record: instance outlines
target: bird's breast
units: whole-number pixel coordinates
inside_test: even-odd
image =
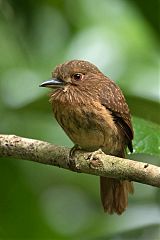
[[[52,96],[51,100],[54,114],[56,119],[60,125],[64,130],[69,137],[74,143],[79,145],[83,149],[89,151],[93,151],[102,148],[108,149],[107,153],[112,155],[112,150],[115,151],[112,147],[117,148],[116,144],[117,134],[117,129],[110,113],[107,109],[98,102],[90,98],[89,99],[82,97],[83,100],[77,99],[77,101],[70,96],[63,94],[61,97],[60,94],[55,94],[55,96]]]

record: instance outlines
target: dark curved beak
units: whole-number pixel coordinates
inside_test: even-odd
[[[63,87],[65,83],[64,82],[63,80],[55,78],[48,80],[39,85],[39,87],[42,87],[55,88]]]

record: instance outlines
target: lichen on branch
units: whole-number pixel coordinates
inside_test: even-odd
[[[145,184],[151,185],[156,187],[160,187],[160,167],[147,163],[125,159],[117,157],[107,155],[100,151],[96,153],[95,157],[91,158],[92,154],[87,152],[80,151],[76,151],[71,160],[69,156],[70,149],[65,147],[59,146],[54,145],[46,142],[32,139],[24,138],[18,136],[12,135],[0,135],[0,157],[10,157],[18,159],[30,160],[39,163],[55,166],[74,171],[93,175],[110,177],[120,179],[125,179],[138,182]]]

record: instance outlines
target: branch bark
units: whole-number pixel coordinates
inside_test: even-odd
[[[80,151],[76,151],[74,155],[74,159],[69,159],[69,155],[70,149],[65,147],[58,146],[42,141],[32,139],[24,138],[18,136],[12,135],[0,135],[0,157],[11,157],[19,159],[29,160],[45,164],[56,166],[73,171],[78,172],[100,176],[104,176],[109,177],[120,179],[126,179],[158,187],[160,187],[160,167],[146,163],[116,157],[107,155],[101,152],[97,152],[94,157],[89,153],[84,152]]]

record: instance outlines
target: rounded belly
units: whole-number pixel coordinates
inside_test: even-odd
[[[59,123],[69,137],[74,143],[78,145],[83,149],[89,151],[94,151],[100,148],[104,148],[105,147],[110,148],[113,132],[113,130],[107,124],[106,119],[104,119],[102,115],[98,115],[91,112],[92,113],[87,112],[87,113],[82,111],[82,112],[77,113],[77,111],[72,111],[65,113],[63,110],[63,113],[57,115],[56,118]]]
[[[78,130],[74,131],[71,132],[66,129],[65,130],[67,134],[74,143],[79,145],[82,149],[89,151],[94,151],[100,148],[104,145],[104,137],[103,132],[95,129],[94,130],[79,128]]]

